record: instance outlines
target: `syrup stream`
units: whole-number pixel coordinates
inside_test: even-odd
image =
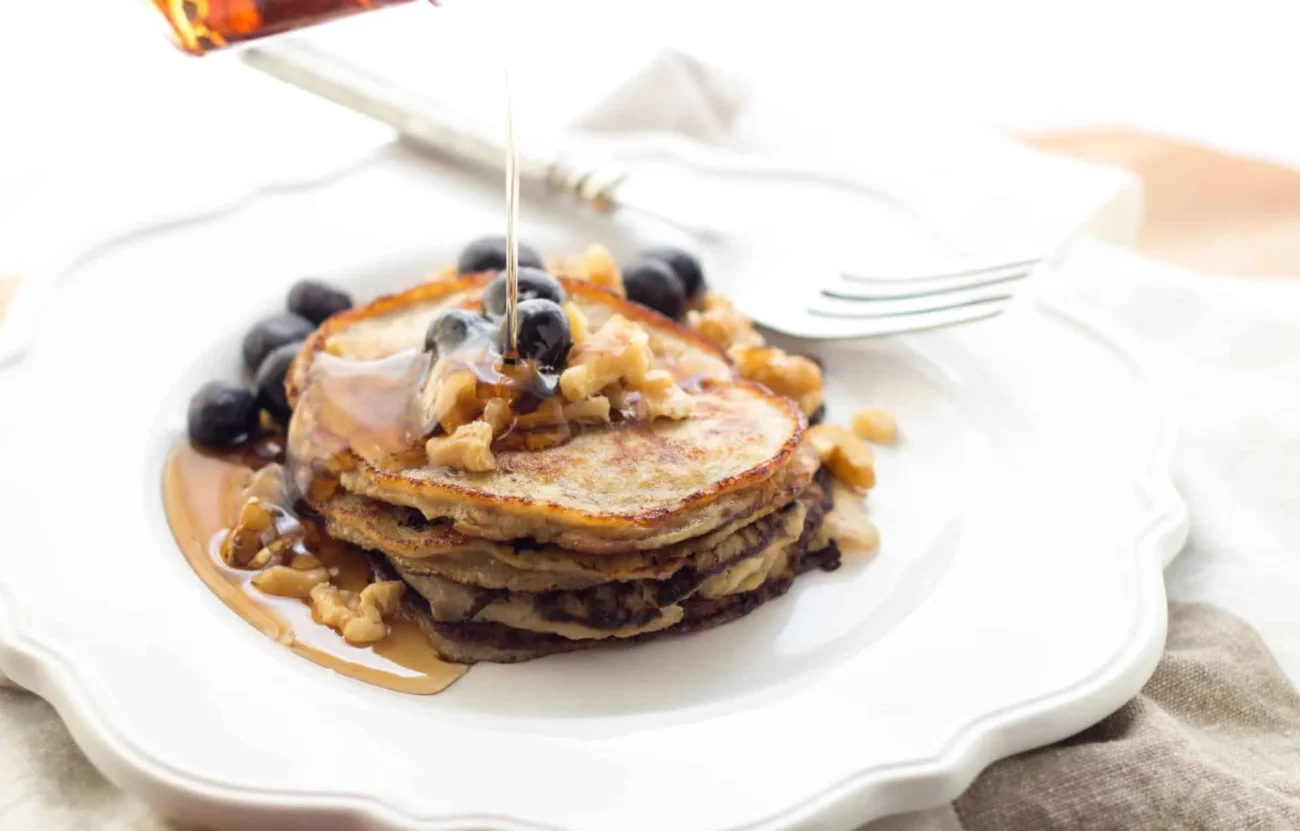
[[[518,152],[515,141],[513,125],[513,113],[509,59],[507,58],[504,74],[506,113],[505,134],[506,207],[507,211],[506,234],[506,324],[508,335],[504,357],[505,363],[514,363],[518,358],[518,245],[517,231],[519,191]]]

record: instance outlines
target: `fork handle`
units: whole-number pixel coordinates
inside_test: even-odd
[[[246,49],[241,54],[247,64],[283,81],[395,128],[403,138],[419,147],[460,163],[495,173],[504,173],[506,151],[503,142],[491,137],[431,99],[397,85],[335,55],[296,39],[281,39],[273,43]],[[520,152],[518,165],[520,180],[564,192],[597,210],[608,211],[615,207],[614,191],[626,176],[617,169],[596,165],[576,165],[558,155]]]

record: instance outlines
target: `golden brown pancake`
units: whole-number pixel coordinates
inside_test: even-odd
[[[832,545],[813,552],[808,545],[817,537],[830,502],[826,477],[822,475],[809,487],[807,496],[801,500],[802,528],[792,537],[782,538],[761,584],[733,592],[708,594],[692,590],[663,610],[672,613],[642,625],[626,625],[593,633],[588,623],[551,627],[559,631],[538,631],[483,618],[479,609],[470,609],[457,620],[436,620],[426,596],[409,590],[404,600],[404,612],[418,621],[439,653],[449,660],[467,663],[482,661],[512,663],[553,654],[597,647],[604,648],[631,645],[671,634],[682,634],[710,628],[741,617],[788,590],[797,575],[814,568],[833,570],[839,566],[839,553]],[[382,555],[375,554],[370,558],[377,577],[396,580],[400,575]],[[529,627],[548,614],[537,608],[537,600],[533,598]],[[635,600],[645,601],[644,593],[628,594]],[[558,601],[543,600],[553,606]],[[606,623],[617,624],[618,617]]]
[[[719,527],[708,533],[657,550],[617,554],[589,554],[526,540],[506,542],[465,535],[454,528],[449,520],[429,520],[415,510],[343,491],[320,507],[330,535],[367,549],[385,552],[404,572],[431,575],[486,588],[519,591],[577,590],[613,581],[664,580],[686,565],[707,569],[730,537],[785,507],[801,493],[820,464],[811,448],[805,445],[796,452],[795,459],[779,474],[786,487],[765,507]]]
[[[652,311],[585,282],[564,280],[566,290],[596,328],[615,314],[639,321],[650,333],[655,356],[688,367],[707,379],[690,392],[696,401],[694,415],[682,421],[624,422],[583,430],[558,447],[500,451],[494,471],[478,473],[428,465],[395,468],[354,448],[339,480],[347,490],[385,503],[413,508],[429,519],[445,519],[463,535],[505,542],[525,538],[576,551],[600,554],[653,550],[706,534],[767,508],[812,474],[791,466],[806,423],[794,403],[760,386],[736,379],[722,352],[703,338]],[[292,367],[287,386],[295,405],[294,428],[306,434],[317,428],[320,410],[308,389],[317,355],[323,350],[342,360],[377,360],[422,347],[425,330],[438,311],[451,305],[472,306],[481,294],[486,278],[470,277],[423,285],[330,319],[307,343]]]

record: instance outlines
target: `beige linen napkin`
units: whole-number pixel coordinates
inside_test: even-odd
[[[1300,829],[1300,701],[1258,635],[1241,619],[1208,605],[1175,604],[1171,606],[1166,651],[1156,671],[1140,695],[1101,723],[1055,746],[1017,756],[992,765],[953,805],[958,824],[965,831],[1046,831],[1070,829]]]

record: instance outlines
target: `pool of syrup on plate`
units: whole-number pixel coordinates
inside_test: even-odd
[[[216,454],[195,448],[183,439],[172,449],[164,472],[163,495],[168,522],[182,552],[202,581],[230,608],[259,631],[307,659],[352,678],[398,692],[429,695],[443,690],[466,672],[469,667],[441,660],[415,619],[401,611],[391,619],[389,635],[372,646],[352,646],[330,627],[316,622],[306,601],[264,594],[251,584],[256,571],[231,567],[222,560],[219,548],[237,513],[239,491],[249,472],[270,464],[281,448],[274,440],[265,440],[240,450]],[[357,547],[327,537],[319,521],[304,511],[295,516],[307,528],[307,548],[332,572],[331,582],[341,589],[359,591],[372,579],[365,555]]]

